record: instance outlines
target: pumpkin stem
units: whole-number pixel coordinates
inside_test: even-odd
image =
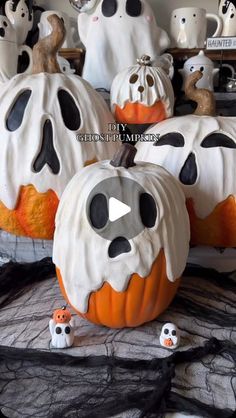
[[[137,149],[132,145],[124,142],[117,152],[110,163],[112,166],[117,167],[123,167],[127,169],[135,166],[134,159],[137,152]]]
[[[216,110],[214,94],[210,91],[206,89],[198,89],[195,84],[201,79],[203,75],[201,71],[196,71],[188,77],[185,84],[185,93],[187,97],[191,100],[195,101],[198,105],[196,110],[194,114],[201,116],[216,116]]]
[[[63,21],[55,14],[48,16],[48,20],[52,28],[52,33],[38,42],[33,49],[33,69],[32,74],[37,74],[43,72],[52,73],[61,73],[59,65],[57,61],[57,53],[63,44],[66,33],[65,27]]]
[[[137,59],[137,63],[142,66],[151,66],[151,57],[147,55],[141,55],[143,56],[139,59]]]

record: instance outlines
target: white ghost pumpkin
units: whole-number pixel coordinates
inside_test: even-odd
[[[179,342],[180,336],[180,334],[178,329],[176,325],[172,323],[166,323],[162,328],[160,338],[160,345],[164,347],[172,350],[178,348],[180,341]]]
[[[212,111],[212,93],[205,90],[198,90],[194,87],[196,83],[202,76],[202,72],[195,72],[187,79],[186,88],[192,99],[199,102],[197,114],[172,118],[153,126],[145,133],[161,136],[156,143],[138,143],[137,160],[149,162],[163,166],[179,180],[187,199],[191,225],[191,240],[193,244],[227,247],[236,246],[236,133],[236,117],[214,117]]]
[[[151,66],[151,58],[145,55],[142,58],[137,60],[138,64],[130,67],[124,70],[115,77],[111,87],[111,109],[117,122],[131,124],[149,124],[156,123],[173,116],[174,100],[174,91],[170,79],[163,69],[155,66]]]
[[[2,87],[0,101],[0,130],[1,136],[0,159],[0,227],[17,235],[25,235],[37,238],[48,239],[53,237],[55,211],[62,193],[68,182],[80,168],[95,160],[107,158],[113,154],[118,145],[114,142],[107,143],[99,141],[95,142],[80,142],[78,135],[93,133],[97,134],[108,133],[110,123],[115,122],[105,103],[98,93],[92,89],[90,85],[79,77],[60,73],[60,69],[56,61],[56,49],[54,56],[48,44],[46,50],[46,62],[42,59],[45,43],[50,43],[50,37],[39,42],[34,51],[34,74],[29,76],[21,75],[16,76]],[[57,16],[50,16],[50,21],[57,33],[62,22]],[[47,54],[51,54],[51,59],[47,62]]]
[[[185,266],[189,248],[189,225],[184,196],[178,183],[167,171],[152,164],[141,163],[133,164],[135,148],[125,143],[118,154],[111,163],[107,161],[99,162],[79,171],[69,184],[62,196],[56,218],[56,227],[54,239],[53,260],[57,268],[57,273],[63,295],[76,312],[93,322],[113,327],[137,326],[158,316],[171,302],[179,284],[178,280]],[[131,208],[128,214],[114,221],[109,208],[111,197],[123,202]]]
[[[97,6],[91,14],[83,13],[79,14],[78,19],[78,27],[80,38],[86,48],[86,55],[83,73],[83,77],[92,84],[93,88],[104,88],[109,91],[114,77],[122,70],[136,63],[136,58],[146,54],[150,56],[155,60],[160,53],[169,47],[170,42],[167,33],[157,26],[154,14],[146,0],[104,0],[99,2]]]

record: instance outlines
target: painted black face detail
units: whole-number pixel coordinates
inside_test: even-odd
[[[91,222],[93,227],[97,229],[101,229],[104,228],[108,221],[109,217],[108,206],[106,197],[102,194],[99,194],[95,195],[91,202],[90,207],[90,212],[89,214]]]
[[[117,0],[103,0],[102,7],[102,14],[106,17],[112,17],[117,11]]]
[[[46,120],[46,121],[43,128],[43,133],[42,146],[40,152],[35,161],[33,165],[35,172],[40,172],[46,164],[50,167],[51,170],[55,175],[59,173],[60,169],[60,165],[53,143],[53,131],[52,124],[50,120]]]
[[[176,336],[176,331],[174,330],[172,330],[172,336]]]
[[[110,258],[114,258],[124,253],[127,253],[131,251],[131,246],[129,242],[126,238],[122,237],[118,237],[112,241],[109,247],[108,252]]]
[[[154,80],[152,76],[151,75],[147,75],[146,77],[149,88],[150,86],[151,88],[154,84]]]
[[[201,145],[203,148],[222,147],[234,149],[236,149],[236,144],[231,138],[226,135],[219,133],[213,133],[207,137],[202,141]]]
[[[185,142],[182,134],[175,132],[171,132],[160,137],[160,139],[157,139],[159,140],[152,145],[157,146],[162,146],[167,145],[175,147],[184,147]]]
[[[80,113],[72,96],[66,91],[62,89],[58,91],[58,98],[64,123],[67,128],[72,131],[76,131],[80,128],[81,122],[81,120]]]
[[[180,173],[179,178],[182,183],[186,185],[192,185],[196,183],[198,173],[197,171],[196,158],[194,154],[192,153],[190,153],[186,161],[185,162],[183,167]]]
[[[25,112],[28,103],[31,95],[31,90],[26,90],[20,94],[15,101],[11,109],[6,121],[6,126],[8,130],[12,132],[15,131],[21,126]]]
[[[236,7],[236,0],[230,0],[232,1],[226,0],[222,8],[222,13],[225,14],[226,14],[231,4],[234,5],[235,9]]]
[[[140,214],[142,221],[143,225],[148,228],[151,228],[155,226],[157,215],[157,210],[155,202],[152,196],[151,195],[147,193],[143,193],[140,197]]]
[[[168,335],[169,331],[168,329],[164,329],[164,334],[167,335]]]
[[[129,84],[135,84],[137,82],[138,78],[139,78],[137,74],[133,74],[130,78],[129,82],[131,83]]]
[[[0,37],[3,38],[5,37],[5,29],[4,28],[0,28]]]
[[[69,326],[68,326],[66,327],[65,328],[65,332],[66,334],[70,334],[71,330]]]
[[[143,86],[139,86],[138,89],[139,92],[141,93],[145,92],[143,91],[145,90]]]
[[[126,5],[126,11],[129,16],[133,17],[137,17],[141,15],[142,11],[142,4],[140,0],[127,0]]]
[[[62,333],[62,331],[60,327],[56,327],[55,332],[57,333],[55,334],[59,334],[58,335]]]

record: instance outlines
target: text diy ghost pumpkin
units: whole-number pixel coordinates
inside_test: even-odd
[[[156,123],[173,116],[174,98],[174,91],[170,79],[163,69],[155,66],[151,66],[151,58],[145,55],[136,61],[139,63],[124,70],[115,77],[111,87],[111,109],[117,122],[131,124],[149,124]]]
[[[1,138],[0,157],[0,228],[16,235],[24,235],[34,238],[51,239],[53,235],[55,215],[60,197],[68,182],[79,169],[93,161],[109,157],[118,146],[114,143],[94,142],[80,143],[78,135],[88,133],[94,133],[99,134],[108,132],[108,127],[114,120],[102,98],[84,81],[80,77],[62,74],[56,60],[56,54],[63,41],[65,33],[63,22],[56,15],[50,15],[49,20],[54,32],[36,45],[33,52],[34,67],[32,75],[17,75],[2,87],[0,97],[0,134]]]
[[[185,268],[189,247],[189,223],[184,196],[178,183],[167,171],[152,164],[140,163],[134,164],[135,147],[124,143],[113,160],[100,162],[80,170],[67,187],[62,197],[57,214],[53,253],[53,260],[57,268],[57,274],[63,295],[77,313],[94,323],[116,328],[137,326],[154,319],[168,307],[176,292],[180,282],[179,278]],[[131,207],[130,213],[112,222],[109,207],[111,198],[115,198]]]
[[[186,196],[191,226],[191,243],[197,245],[206,245],[224,247],[236,247],[236,203],[235,199],[236,193],[236,117],[215,117],[215,108],[214,97],[211,91],[196,88],[195,86],[202,75],[198,70],[188,78],[186,84],[186,93],[189,98],[197,102],[198,106],[194,115],[176,117],[162,122],[150,128],[146,133],[160,135],[159,140],[155,143],[138,143],[137,160],[155,163],[164,167],[178,179]]]

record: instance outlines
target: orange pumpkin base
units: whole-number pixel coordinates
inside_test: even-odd
[[[22,186],[19,195],[19,196],[15,210],[10,210],[0,201],[0,228],[15,235],[28,237],[38,239],[52,239],[53,237],[55,226],[55,217],[59,201],[57,196],[54,191],[50,190],[45,193],[38,193],[32,184],[27,186]]]
[[[160,100],[153,105],[151,106],[146,106],[142,104],[138,103],[131,103],[129,102],[122,108],[117,105],[115,111],[115,118],[118,123],[137,124],[150,124],[160,122],[163,120],[167,119],[167,116],[164,105]]]
[[[195,211],[193,199],[187,199],[187,208],[190,216],[191,234],[191,245],[204,245],[218,247],[236,247],[236,200],[235,196],[231,195],[224,201],[218,204],[210,215],[203,219],[198,218]]]
[[[133,274],[130,280],[127,290],[123,292],[116,292],[108,283],[104,283],[101,289],[90,294],[88,313],[82,314],[72,306],[77,313],[84,318],[98,325],[104,325],[111,328],[136,327],[146,322],[151,321],[161,314],[170,304],[174,297],[180,284],[180,278],[173,283],[169,281],[166,275],[166,262],[164,252],[162,249],[156,260],[148,277],[142,278],[137,274]],[[57,275],[62,293],[69,304],[70,302],[66,293],[61,274],[59,269],[57,269]]]

